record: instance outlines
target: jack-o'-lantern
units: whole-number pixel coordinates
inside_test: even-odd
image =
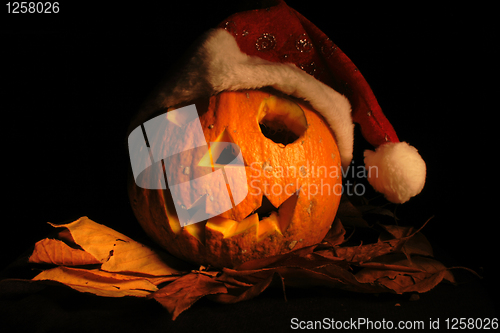
[[[272,1],[263,8],[234,14],[200,38],[186,58],[185,62],[163,81],[132,122],[129,149],[134,177],[129,189],[133,209],[142,226],[151,237],[172,253],[187,260],[206,265],[233,267],[249,260],[280,254],[320,242],[334,219],[342,191],[340,165],[348,169],[353,159],[354,122],[359,125],[363,138],[377,149],[365,152],[365,165],[374,172],[368,174],[368,182],[391,202],[402,204],[421,191],[425,183],[426,171],[425,163],[415,148],[399,140],[393,127],[383,113],[371,89],[358,69],[330,38],[283,1]],[[146,148],[143,131],[151,145]]]
[[[132,178],[129,183],[129,194],[134,212],[142,227],[150,237],[175,256],[199,264],[217,267],[235,267],[249,260],[281,254],[320,242],[328,231],[337,211],[341,194],[341,160],[334,135],[322,117],[303,101],[263,90],[221,92],[205,100],[193,102],[200,118],[187,120],[170,113],[180,108],[171,108],[160,116],[174,124],[183,121],[201,127],[206,145],[193,149],[193,131],[188,123],[182,136],[176,132],[175,126],[148,139],[167,149],[190,153],[178,154],[162,163],[163,171],[168,180],[168,185],[142,189]],[[207,216],[204,220],[182,226],[178,214]],[[215,177],[202,177],[223,170],[224,182],[214,182]],[[221,204],[227,200],[227,192],[231,197],[230,210]],[[187,185],[189,191],[178,192],[177,184]],[[143,177],[153,177],[146,172]],[[221,141],[230,145],[220,146]],[[239,163],[229,163],[235,159]]]

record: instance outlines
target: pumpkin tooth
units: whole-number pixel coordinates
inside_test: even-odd
[[[239,234],[253,227],[253,226],[257,226],[256,230],[257,230],[259,222],[258,214],[252,214],[240,222],[230,219],[218,216],[209,219],[205,227],[214,230],[218,231],[222,233],[224,238],[229,238]]]
[[[281,232],[285,232],[288,228],[292,220],[297,203],[298,199],[299,191],[296,192],[296,193],[291,196],[281,204],[278,211],[279,219],[279,225]]]
[[[279,224],[279,217],[278,213],[272,211],[270,216],[263,219],[259,222],[257,234],[257,241],[261,241],[269,235],[276,232],[282,235]]]
[[[205,223],[199,222],[200,223],[191,224],[184,227],[188,233],[189,233],[196,238],[204,245],[205,245]]]
[[[257,230],[259,223],[259,217],[256,213],[249,216],[237,224],[237,226],[234,231],[234,233],[232,236],[239,234],[253,227],[253,226],[257,226],[255,229]]]
[[[234,233],[235,229],[237,228],[238,222],[234,220],[218,216],[216,216],[209,219],[208,219],[207,223],[205,227],[210,229],[213,230],[218,231],[223,234],[223,238],[227,238],[231,237]]]

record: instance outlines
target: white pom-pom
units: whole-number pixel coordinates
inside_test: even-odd
[[[394,203],[403,203],[407,201],[412,197],[420,193],[424,185],[426,176],[426,165],[416,149],[405,142],[400,142],[396,143],[387,143],[380,146],[374,151],[367,150],[363,153],[365,157],[364,162],[368,172],[368,180],[377,192],[383,193],[388,200]]]

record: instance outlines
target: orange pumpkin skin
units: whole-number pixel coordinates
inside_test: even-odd
[[[234,268],[247,261],[285,253],[321,242],[331,226],[340,203],[342,180],[339,152],[333,133],[321,116],[304,103],[257,90],[224,92],[211,97],[208,102],[196,103],[204,136],[207,143],[221,141],[235,143],[240,148],[244,163],[248,193],[243,201],[217,216],[185,227],[180,227],[170,190],[155,190],[140,188],[130,176],[128,190],[134,214],[145,231],[154,241],[174,255],[188,261],[206,266]],[[165,163],[165,170],[182,182],[198,177],[203,152],[190,154],[189,158]],[[203,196],[213,203],[218,201],[220,189],[215,186],[197,184],[192,187],[190,203]],[[274,143],[273,133],[264,135],[263,130],[270,128],[271,132],[284,129],[294,131],[294,142]],[[164,133],[161,139],[165,146],[182,145],[183,141],[173,133]],[[212,172],[216,162],[211,151]]]

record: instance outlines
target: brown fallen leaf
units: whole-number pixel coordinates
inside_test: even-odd
[[[379,225],[386,231],[379,238],[376,243],[354,246],[336,246],[314,252],[326,257],[343,259],[349,262],[365,262],[384,255],[392,253],[405,253],[409,260],[411,254],[417,254],[421,255],[432,256],[432,248],[426,238],[419,231],[431,220],[429,218],[421,228],[415,231],[413,227],[405,227],[389,225]]]
[[[407,241],[402,245],[401,251],[406,254],[407,258],[410,259],[411,254],[415,254],[425,256],[433,256],[433,250],[431,245],[425,236],[419,231],[428,223],[430,219],[417,231],[412,227],[405,226],[387,225],[380,225],[386,232],[381,233],[379,240],[384,241],[394,239],[403,239],[407,238]]]
[[[391,237],[387,237],[385,238],[394,239],[403,238],[408,236],[412,234],[414,232],[414,228],[410,226],[389,225],[379,224]],[[383,234],[380,235],[383,236]]]
[[[323,240],[323,242],[325,242],[330,246],[334,246],[339,245],[343,243],[345,239],[344,237],[346,232],[339,218],[335,218],[334,223],[333,221],[332,225],[327,234]]]
[[[383,271],[388,271],[388,270],[400,272],[405,272],[416,273],[423,272],[423,270],[419,268],[402,265],[394,264],[388,264],[377,262],[362,262],[360,263],[354,263],[353,266],[368,268],[380,271],[381,271],[383,275]]]
[[[363,213],[346,198],[348,197],[343,196],[340,203],[337,213],[337,217],[341,220],[344,226],[361,227],[369,227],[368,223],[363,217]]]
[[[131,296],[144,297],[159,289],[153,283],[144,278],[114,274],[98,270],[91,270],[59,266],[42,272],[32,279],[36,281],[41,280],[50,280],[59,282],[81,292],[88,292],[99,296],[116,297]]]
[[[209,296],[211,300],[221,303],[236,303],[242,301],[251,299],[259,295],[270,286],[273,280],[279,281],[284,290],[284,280],[277,271],[271,270],[266,278],[262,279],[261,281],[254,284],[247,284],[230,277],[219,279],[216,280],[223,281],[227,289],[227,293],[220,293]]]
[[[47,238],[39,241],[35,245],[34,251],[29,258],[29,263],[40,263],[70,266],[78,266],[85,265],[100,264],[100,261],[95,258],[94,256],[87,252],[82,250],[73,248],[60,240]]]
[[[365,262],[382,255],[395,252],[400,251],[402,247],[407,241],[407,239],[390,239],[392,240],[382,241],[380,240],[376,243],[363,245],[353,246],[336,247],[329,250],[325,250],[318,253],[324,256],[331,257],[335,257],[346,260],[350,262]]]
[[[101,269],[111,272],[128,272],[141,273],[155,276],[159,276],[181,274],[178,270],[173,268],[171,264],[175,260],[165,253],[160,253],[156,252],[142,244],[133,241],[131,242],[117,242],[113,249],[113,253],[110,257],[109,260],[102,264]]]
[[[101,269],[111,272],[129,272],[146,274],[155,276],[159,276],[180,274],[181,272],[173,267],[177,267],[186,266],[182,262],[166,253],[161,254],[104,225],[96,223],[85,216],[71,223],[59,225],[50,224],[55,227],[63,227],[68,229],[75,243],[88,253],[94,257],[102,264]]]
[[[382,265],[385,269],[367,267],[363,269],[356,274],[356,279],[362,283],[379,284],[384,286],[396,293],[401,294],[405,292],[417,292],[421,293],[429,291],[443,280],[447,280],[453,283],[455,282],[453,275],[442,263],[430,258],[414,256],[411,261],[406,258],[402,259],[400,255],[390,255],[379,259],[378,264]],[[415,269],[415,271],[391,270],[395,266],[406,267]]]
[[[352,272],[346,270],[335,265],[327,265],[311,269],[307,269],[299,267],[282,267],[277,270],[283,278],[287,286],[302,287],[318,286],[351,291],[362,293],[376,293],[389,292],[390,290],[384,286],[367,283],[362,283],[356,280]]]
[[[402,248],[402,252],[406,254],[408,259],[412,255],[417,255],[433,257],[434,255],[432,247],[428,239],[420,232],[415,234],[404,244]]]
[[[157,301],[172,314],[172,319],[175,320],[179,314],[186,310],[199,299],[207,295],[223,293],[227,293],[227,289],[224,284],[225,283],[216,280],[211,276],[199,273],[200,272],[192,272],[177,279],[149,296]]]

